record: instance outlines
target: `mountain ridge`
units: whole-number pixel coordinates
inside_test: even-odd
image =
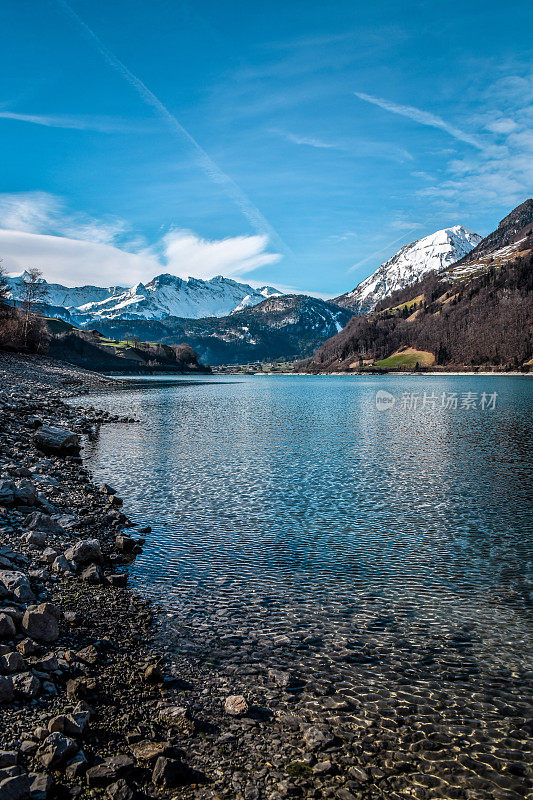
[[[171,345],[185,342],[197,352],[200,360],[213,366],[224,364],[243,364],[262,361],[295,360],[311,355],[322,342],[343,328],[352,316],[352,312],[327,301],[305,295],[282,295],[265,299],[260,303],[223,317],[213,317],[196,319],[169,317],[162,320],[107,320],[98,325],[98,330],[111,338],[120,340],[125,338],[126,332],[143,340],[156,341]]]
[[[414,241],[404,246],[351,291],[337,297],[331,300],[339,305],[353,309],[357,313],[368,313],[374,310],[378,303],[393,292],[414,283],[429,272],[439,271],[463,257],[482,240],[480,235],[461,225],[457,225],[450,228],[441,229],[427,236]]]
[[[225,316],[242,307],[252,306],[263,301],[266,297],[280,295],[279,290],[267,285],[255,290],[251,285],[220,276],[206,280],[192,277],[185,279],[166,273],[161,273],[145,284],[140,282],[129,288],[120,286],[100,287],[90,285],[73,287],[50,283],[43,279],[41,283],[47,287],[46,299],[36,306],[49,316],[60,318],[78,325],[97,324],[102,320],[119,318],[124,319],[162,319],[168,316],[199,318],[211,316]],[[6,279],[11,299],[21,302],[25,272],[21,275]]]

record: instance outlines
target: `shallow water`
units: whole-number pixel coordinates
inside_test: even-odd
[[[99,482],[110,482],[124,499],[126,513],[154,529],[133,570],[133,579],[164,606],[181,652],[225,670],[257,675],[266,666],[290,667],[315,687],[317,714],[330,704],[333,690],[347,700],[353,725],[384,724],[387,729],[416,728],[449,737],[442,759],[455,747],[456,769],[440,770],[436,797],[453,797],[453,787],[466,785],[459,758],[465,753],[479,760],[479,797],[525,797],[522,771],[528,754],[526,723],[531,714],[531,641],[533,428],[531,418],[533,383],[528,377],[458,376],[327,376],[213,377],[198,380],[136,381],[125,389],[76,401],[139,417],[142,425],[106,425],[86,450],[89,466]],[[395,402],[387,411],[376,408],[376,391],[387,390]],[[505,777],[509,763],[521,774]],[[488,753],[502,768],[482,758]]]

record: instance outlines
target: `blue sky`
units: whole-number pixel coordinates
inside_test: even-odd
[[[463,224],[484,235],[515,205],[532,194],[533,134],[532,12],[530,2],[384,2],[377,3],[294,1],[264,3],[119,0],[106,4],[85,0],[4,0],[0,92],[0,256],[9,270],[40,265],[48,278],[70,283],[131,284],[162,271],[205,277],[220,273],[257,284],[269,283],[330,296],[351,289],[404,244],[448,225]]]

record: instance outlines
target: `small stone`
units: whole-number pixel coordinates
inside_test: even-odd
[[[21,537],[28,545],[41,549],[46,546],[46,537],[45,533],[36,531],[31,531]]]
[[[39,652],[40,648],[35,642],[28,638],[21,640],[17,645],[17,650],[24,656],[30,656],[34,655]]]
[[[319,775],[322,774],[327,774],[332,772],[332,764],[330,760],[326,761],[321,761],[314,765],[312,769],[314,773]]]
[[[38,748],[38,743],[31,740],[26,740],[21,743],[20,751],[23,756],[33,756]]]
[[[16,629],[14,624],[10,616],[4,613],[0,613],[0,638],[6,638],[10,639],[16,634]]]
[[[191,718],[188,709],[182,706],[170,706],[160,710],[160,719],[170,727],[178,730],[185,735],[192,735],[195,730],[195,726],[194,722]]]
[[[247,713],[249,707],[244,695],[230,695],[225,699],[224,709],[226,713],[232,716],[241,716]]]
[[[32,661],[31,665],[33,669],[43,672],[51,673],[57,671],[59,668],[59,664],[56,657],[53,653],[51,653],[40,659]]]
[[[119,779],[119,780],[109,785],[106,789],[106,793],[111,800],[132,800],[133,796],[133,792],[124,779]]]
[[[31,672],[21,672],[11,676],[14,694],[26,700],[33,699],[38,696],[41,688],[41,683]]]
[[[64,555],[60,555],[55,558],[52,564],[52,571],[57,573],[61,573],[66,575],[74,573],[71,564],[69,563]]]
[[[38,499],[38,494],[34,485],[29,480],[20,480],[16,482],[15,495],[15,503],[27,506],[32,506],[36,504]]]
[[[153,763],[159,756],[167,755],[171,746],[169,742],[162,742],[140,741],[131,747],[132,753],[136,761],[141,764],[144,765]]]
[[[313,751],[326,748],[334,742],[334,737],[330,731],[326,728],[317,726],[310,726],[303,734],[304,741],[308,750]]]
[[[156,762],[152,774],[152,781],[156,787],[170,789],[181,785],[185,782],[187,774],[187,770],[184,764],[178,760],[160,756]]]
[[[18,759],[18,755],[16,751],[0,751],[0,770],[9,767],[16,766]]]
[[[31,800],[47,800],[51,792],[53,784],[52,778],[45,773],[30,773],[28,777],[30,781],[30,790]]]
[[[98,585],[102,583],[102,574],[99,566],[95,564],[91,564],[91,565],[84,569],[81,575],[81,578],[88,583],[94,585]]]
[[[147,683],[154,684],[159,684],[163,683],[164,679],[164,675],[162,671],[158,665],[154,664],[148,666],[144,674],[144,679]]]
[[[118,755],[105,759],[104,762],[88,769],[86,773],[86,779],[89,787],[108,785],[129,772],[134,765],[133,759],[125,755]]]
[[[0,670],[8,674],[24,671],[25,667],[25,663],[22,656],[19,652],[16,651],[0,656]]]
[[[74,655],[75,660],[81,661],[81,662],[89,665],[93,665],[97,663],[99,656],[97,648],[93,645],[88,645],[88,646],[76,652]]]
[[[22,572],[10,570],[0,570],[0,585],[4,586],[5,590],[22,603],[29,603],[34,602],[34,596],[27,576]]]
[[[44,453],[63,456],[70,455],[79,455],[80,451],[80,440],[78,435],[64,428],[41,425],[33,436],[33,441],[36,448]]]
[[[268,677],[271,682],[280,687],[285,688],[293,688],[301,683],[290,671],[286,671],[274,669],[268,669]]]
[[[124,534],[118,534],[115,539],[115,544],[117,551],[124,553],[131,553],[134,551],[136,544],[134,539]]]
[[[87,770],[87,758],[81,749],[73,758],[68,761],[65,767],[65,775],[71,779],[79,778]]]
[[[47,564],[53,564],[56,559],[58,555],[57,551],[53,548],[47,546],[43,551],[41,555],[39,560]]]
[[[48,730],[51,732],[60,732],[70,737],[81,738],[85,732],[90,716],[88,712],[81,712],[65,715],[59,715],[51,719],[48,724]]]

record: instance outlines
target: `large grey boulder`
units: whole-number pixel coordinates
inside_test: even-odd
[[[15,500],[15,492],[17,487],[13,481],[2,481],[0,484],[0,505],[5,506],[9,506],[14,504]]]
[[[49,643],[57,640],[59,633],[59,627],[60,611],[56,606],[50,603],[44,603],[37,606],[28,608],[25,613],[22,620],[22,627],[25,633],[31,638],[37,641]]]
[[[102,561],[102,554],[99,540],[95,538],[80,541],[66,550],[64,555],[67,560],[74,563],[79,566]]]
[[[77,743],[72,739],[59,732],[53,732],[44,741],[38,752],[38,757],[45,768],[52,769],[57,767],[62,763],[79,750]]]
[[[61,427],[42,426],[33,434],[33,441],[36,447],[43,452],[59,455],[79,455],[80,449],[80,440],[77,434]]]
[[[15,598],[23,603],[33,602],[35,598],[31,589],[28,577],[22,572],[10,570],[0,570],[0,585]]]
[[[57,533],[61,534],[65,531],[59,523],[48,515],[42,512],[35,511],[27,517],[25,519],[23,524],[27,529],[51,533]]]
[[[41,688],[41,683],[31,672],[20,672],[11,677],[14,693],[25,700],[33,699],[38,696]]]
[[[38,493],[36,487],[28,480],[24,479],[16,482],[16,486],[14,495],[15,497],[15,502],[21,505],[32,506],[38,502]]]

